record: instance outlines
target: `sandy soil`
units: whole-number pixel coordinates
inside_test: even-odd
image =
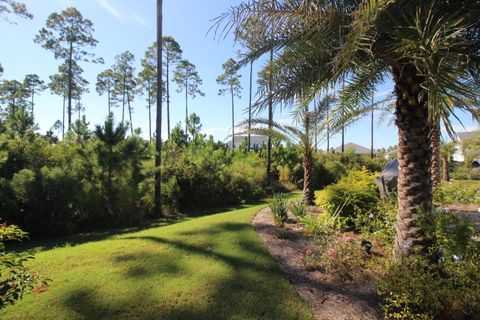
[[[288,224],[284,236],[280,239],[276,234],[276,228],[272,221],[270,208],[266,208],[258,213],[253,219],[252,224],[271,254],[277,261],[291,283],[295,285],[299,293],[312,309],[317,319],[326,320],[347,320],[382,319],[380,310],[378,308],[378,299],[371,284],[339,284],[328,281],[322,273],[317,271],[306,271],[299,255],[305,251],[305,245],[308,241],[295,224]]]

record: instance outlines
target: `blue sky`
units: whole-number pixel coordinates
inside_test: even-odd
[[[82,101],[86,109],[86,116],[91,125],[102,123],[107,113],[106,97],[97,95],[95,89],[96,75],[112,65],[115,56],[128,49],[136,58],[137,73],[140,69],[140,61],[145,51],[155,40],[155,0],[23,0],[34,17],[31,21],[16,20],[19,24],[13,25],[0,22],[0,36],[2,44],[0,51],[0,61],[5,69],[2,79],[13,79],[22,80],[27,73],[36,73],[46,82],[49,75],[56,73],[60,61],[54,59],[53,54],[33,42],[33,38],[44,25],[49,14],[60,11],[70,6],[75,6],[84,16],[93,22],[95,30],[94,36],[100,42],[94,51],[97,56],[105,58],[105,65],[99,65],[84,63],[80,66],[85,70],[84,76],[90,83],[90,93],[86,94]],[[207,95],[189,101],[189,111],[197,113],[202,120],[204,133],[213,135],[217,140],[223,140],[228,136],[231,120],[229,98],[225,96],[218,96],[218,86],[215,80],[222,71],[221,64],[231,57],[235,58],[239,48],[235,47],[231,36],[222,41],[215,40],[212,34],[206,34],[212,24],[211,20],[241,0],[164,0],[164,34],[173,36],[180,44],[183,50],[183,56],[196,65],[200,76],[203,80],[202,90]],[[57,119],[61,119],[62,99],[46,91],[36,99],[36,120],[42,132],[48,130]],[[375,148],[386,147],[396,144],[398,134],[395,127],[388,119],[381,123],[375,122]],[[370,146],[370,126],[369,119],[363,119],[347,129],[345,140],[366,146]],[[146,135],[148,131],[148,115],[144,98],[139,96],[133,104],[134,108],[133,123],[135,127],[140,127]],[[241,70],[243,90],[242,98],[237,103],[235,118],[239,121],[246,118],[245,109],[248,104],[248,69]],[[184,114],[184,97],[174,91],[171,100],[171,119],[172,125],[183,120]],[[284,122],[291,122],[288,110],[275,112],[275,119]],[[466,115],[460,115],[467,130],[472,130],[478,126]],[[378,88],[377,97],[383,96],[393,90],[390,82]],[[331,146],[335,147],[340,144],[340,136],[334,136],[331,140]],[[117,108],[114,112],[116,119],[120,119],[121,109]],[[255,64],[256,72],[262,65],[262,61]],[[457,130],[464,131],[463,127],[456,125]],[[171,83],[171,88],[175,89],[176,85]],[[166,137],[166,124],[163,134]]]

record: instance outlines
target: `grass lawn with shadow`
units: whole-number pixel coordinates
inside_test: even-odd
[[[313,319],[312,313],[271,257],[250,224],[251,217],[265,205],[256,205],[211,215],[135,232],[115,234],[99,240],[84,241],[77,245],[72,237],[73,245],[47,249],[36,254],[36,258],[28,265],[42,276],[53,279],[47,292],[30,294],[17,304],[0,311],[0,319],[97,319],[306,319]]]

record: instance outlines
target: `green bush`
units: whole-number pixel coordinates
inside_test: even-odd
[[[45,167],[40,170],[35,172],[28,169],[23,169],[14,175],[12,181],[12,186],[20,213],[15,220],[32,233],[36,235],[66,235],[71,234],[76,231],[79,224],[84,218],[79,211],[79,199],[78,197],[81,193],[81,186],[80,182],[66,172],[58,168],[50,169]]]
[[[290,202],[290,212],[297,218],[301,218],[307,215],[307,211],[305,207],[302,202],[303,201],[294,201]]]
[[[480,312],[480,251],[480,244],[476,239],[479,234],[478,229],[474,228],[469,221],[457,217],[451,214],[444,212],[421,220],[422,227],[426,232],[426,237],[432,240],[430,258],[419,255],[414,258],[402,260],[391,265],[389,269],[379,280],[378,284],[379,292],[384,297],[383,307],[386,319],[475,319]]]
[[[35,257],[28,253],[6,253],[4,243],[7,241],[20,241],[23,239],[27,238],[27,233],[23,231],[14,225],[7,226],[6,224],[0,224],[0,310],[8,306],[23,298],[23,296],[32,290],[36,285],[41,286],[46,286],[47,282],[39,278],[39,276],[33,273],[26,268],[24,264]]]
[[[357,281],[361,281],[366,269],[368,260],[366,255],[360,244],[352,236],[342,236],[340,237],[332,237],[327,241],[323,241],[319,248],[315,249],[307,249],[302,256],[303,261],[307,268],[311,270],[320,270],[336,281],[344,282]]]
[[[273,222],[274,220],[275,225],[281,227],[288,219],[287,202],[286,198],[283,194],[279,193],[281,194],[275,194],[272,201],[268,204],[272,212]]]
[[[382,245],[390,248],[394,241],[396,232],[395,228],[396,222],[396,217],[398,204],[396,195],[393,194],[388,197],[382,198],[378,201],[377,205],[367,216],[366,214],[356,215],[353,222],[357,230],[364,236],[368,238],[373,238],[379,241]]]
[[[441,204],[473,204],[480,205],[480,181],[463,180],[465,181],[460,181],[442,182],[439,186],[435,187],[433,197],[434,201]]]
[[[355,227],[355,221],[359,219],[358,216],[369,217],[378,203],[379,199],[379,192],[377,187],[374,182],[374,174],[364,169],[362,170],[351,170],[348,174],[335,184],[329,186],[317,193],[317,205],[325,209],[328,214],[333,215],[340,207],[339,220],[344,226]]]

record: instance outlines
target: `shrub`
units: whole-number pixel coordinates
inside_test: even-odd
[[[307,213],[307,212],[302,202],[303,201],[294,201],[290,202],[290,211],[296,218],[300,218],[304,217]]]
[[[475,204],[480,205],[480,181],[452,181],[450,182],[443,182],[434,189],[434,201],[441,204]]]
[[[475,239],[480,232],[467,221],[445,212],[421,220],[422,226],[426,233],[426,237],[432,240],[431,257],[418,256],[392,264],[386,273],[378,281],[379,293],[384,297],[383,308],[387,319],[474,319],[480,312],[480,255],[480,243]],[[437,262],[431,262],[435,258]]]
[[[396,195],[392,195],[389,197],[381,198],[378,202],[376,207],[367,215],[366,214],[356,215],[353,222],[357,230],[364,236],[373,238],[381,242],[382,245],[389,247],[393,244],[396,232],[395,228],[396,222],[396,216],[398,204]]]
[[[376,206],[379,200],[379,193],[374,181],[374,174],[364,169],[362,170],[352,170],[337,183],[329,186],[317,194],[317,204],[332,215],[338,208],[342,208],[339,214],[339,221],[349,227],[356,227],[354,224],[356,216],[361,215],[368,217]]]
[[[284,194],[279,193],[281,194],[275,194],[272,201],[270,202],[269,206],[272,212],[272,214],[273,220],[276,226],[283,226],[284,223],[288,220],[287,201],[284,195]]]
[[[21,213],[14,220],[33,234],[48,235],[67,235],[75,232],[80,221],[84,218],[78,211],[78,197],[81,193],[81,186],[79,182],[67,172],[57,168],[51,169],[45,167],[40,170],[35,172],[28,169],[24,169],[15,174],[12,180],[12,187],[15,193],[15,197]]]
[[[7,241],[19,241],[27,237],[27,233],[23,231],[16,226],[12,225],[1,224],[0,227],[0,309],[2,309],[8,305],[14,304],[17,300],[21,300],[24,295],[32,290],[37,283],[40,286],[46,286],[47,284],[46,280],[42,280],[36,275],[27,270],[28,269],[23,264],[34,257],[32,255],[27,253],[6,253],[4,242]]]
[[[345,282],[352,281],[361,281],[367,264],[367,257],[363,249],[357,241],[352,236],[342,236],[340,237],[332,238],[328,241],[324,242],[317,250],[309,249],[302,255],[303,261],[308,269],[313,270],[319,270],[331,277],[335,281]]]

